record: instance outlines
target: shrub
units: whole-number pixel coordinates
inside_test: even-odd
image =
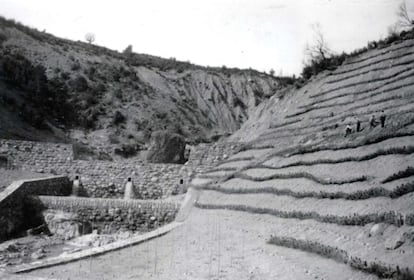
[[[407,167],[406,169],[393,174],[388,177],[381,182],[381,183],[385,183],[400,179],[412,176],[414,175],[414,167]]]
[[[100,97],[105,93],[106,89],[105,85],[103,83],[99,82],[96,86],[92,88],[92,91],[95,96],[99,96]]]
[[[116,134],[112,133],[108,135],[108,139],[111,144],[119,144],[120,142],[119,138]]]
[[[71,69],[73,71],[78,71],[81,67],[80,63],[77,61],[73,63],[72,62]]]
[[[313,76],[318,74],[323,71],[328,70],[333,71],[331,70],[335,70],[338,66],[342,64],[347,56],[344,52],[340,55],[334,55],[328,58],[321,60],[312,60],[309,64],[305,65],[302,71],[302,78],[306,80],[308,80]]]
[[[61,71],[60,76],[64,81],[65,79],[65,81],[70,79],[70,74],[67,72],[62,72]]]
[[[132,54],[133,50],[133,46],[132,45],[128,45],[123,52],[124,55],[128,55]]]
[[[68,103],[68,91],[66,85],[57,79],[48,79],[45,73],[45,68],[39,65],[33,65],[23,54],[6,52],[0,58],[0,71],[5,82],[25,92],[27,101],[29,106],[22,108],[21,116],[28,122],[38,128],[47,128],[44,124],[44,120],[49,117],[53,120],[57,119],[67,124],[71,119],[72,111],[71,107]]]
[[[2,45],[2,43],[8,39],[6,35],[2,32],[0,32],[0,45]]]
[[[352,161],[358,162],[370,160],[380,156],[388,155],[393,154],[406,155],[414,153],[414,146],[405,146],[403,147],[392,147],[385,149],[380,149],[372,153],[360,156],[350,156],[337,159],[321,158],[322,159],[308,160],[309,161],[300,160],[287,164],[283,164],[277,167],[265,166],[268,168],[275,169],[279,169],[296,166],[309,166],[321,164],[334,164]],[[412,169],[413,174],[408,176],[414,175],[414,167],[410,167],[407,169]],[[408,170],[401,172],[410,172]]]
[[[124,144],[119,147],[114,149],[114,153],[121,156],[125,158],[133,157],[133,156],[137,155],[138,151],[140,150],[140,146],[137,144]]]
[[[368,42],[367,46],[360,49],[355,50],[348,54],[347,53],[343,53],[339,55],[332,55],[331,57],[320,60],[313,60],[304,66],[303,70],[301,75],[304,80],[309,80],[312,76],[316,75],[325,70],[334,70],[346,60],[344,59],[355,57],[361,54],[366,52],[370,49],[382,47],[386,47],[395,42],[404,39],[408,39],[414,37],[414,28],[407,31],[403,31],[399,33],[391,32],[388,37],[382,40],[375,42]]]
[[[305,172],[295,172],[297,173],[279,174],[275,174],[267,176],[259,177],[253,177],[243,173],[239,173],[233,176],[242,179],[259,182],[271,180],[276,179],[284,179],[301,178],[305,178],[323,185],[329,185],[333,184],[340,185],[353,183],[358,182],[366,181],[366,176],[360,176],[358,177],[339,180],[321,178],[317,177],[312,174]],[[256,168],[268,168],[267,166],[263,166],[257,165]]]
[[[84,72],[87,72],[85,73],[88,77],[90,80],[94,80],[95,76],[97,72],[96,68],[94,66],[90,66],[88,70]]]
[[[253,189],[240,187],[230,188],[223,187],[219,185],[210,185],[201,187],[201,189],[221,192],[227,194],[242,194],[267,193],[277,195],[285,195],[300,198],[311,197],[325,199],[327,198],[332,199],[361,200],[368,199],[374,197],[389,197],[394,199],[414,191],[414,181],[409,183],[401,184],[391,191],[381,187],[375,187],[363,190],[348,193],[340,191],[335,192],[329,191],[310,191],[296,192],[286,188],[262,187]],[[235,171],[231,169],[220,168],[211,170],[208,172],[223,171],[227,170],[230,171]]]
[[[115,125],[119,125],[120,124],[125,123],[126,119],[126,118],[120,111],[116,111],[114,116],[113,119],[112,123]]]
[[[386,223],[401,226],[401,213],[394,211],[373,213],[371,214],[356,214],[347,216],[327,215],[322,215],[318,212],[310,211],[306,212],[302,211],[286,211],[274,208],[254,207],[245,205],[231,204],[211,204],[199,202],[196,202],[195,206],[202,209],[222,209],[238,211],[242,211],[255,214],[267,214],[282,218],[292,218],[304,220],[307,219],[312,219],[319,222],[326,223],[332,223],[340,225],[359,226],[363,226],[370,223]],[[405,217],[404,224],[412,226],[414,223],[414,214],[410,214]]]
[[[349,255],[345,250],[335,247],[323,244],[317,241],[307,240],[302,240],[290,237],[278,236],[272,236],[267,243],[282,246],[297,249],[318,254],[325,257],[331,258],[349,265],[354,268],[370,273],[372,273],[382,278],[405,279],[413,279],[414,275],[409,269],[401,270],[398,266],[388,265],[377,261],[369,262],[358,257]]]
[[[89,87],[88,83],[85,77],[81,75],[80,75],[75,78],[76,79],[71,80],[69,84],[72,88],[74,91],[78,92],[82,92],[86,91]]]

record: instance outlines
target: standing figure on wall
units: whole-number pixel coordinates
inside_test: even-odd
[[[73,183],[72,187],[72,191],[71,195],[74,196],[79,196],[81,185],[81,183],[78,175],[76,175],[74,180]]]
[[[124,199],[133,199],[135,198],[135,194],[134,187],[132,182],[131,177],[129,177],[126,184],[125,188]]]

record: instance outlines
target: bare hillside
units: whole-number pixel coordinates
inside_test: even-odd
[[[256,71],[221,68],[207,68],[184,62],[128,52],[120,53],[90,44],[61,39],[3,19],[0,22],[1,54],[0,85],[1,91],[0,105],[2,109],[0,133],[0,137],[45,140],[64,139],[68,141],[77,140],[84,143],[105,149],[126,145],[145,146],[152,131],[168,129],[184,136],[191,142],[208,141],[218,136],[229,134],[238,129],[260,103],[292,80],[273,77]]]

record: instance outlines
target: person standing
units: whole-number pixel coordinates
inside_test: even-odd
[[[79,196],[81,185],[81,183],[78,175],[76,175],[74,181],[73,180],[72,191],[71,196]]]
[[[361,123],[360,119],[356,117],[356,132],[360,132],[361,130]]]
[[[129,177],[126,184],[125,188],[124,199],[134,199],[135,197],[135,193],[134,188],[131,177]]]
[[[371,128],[375,128],[377,124],[377,122],[375,118],[375,115],[373,115],[371,116],[369,121],[370,125]]]
[[[382,111],[380,116],[380,120],[381,126],[383,129],[385,126],[386,115],[385,115],[384,111]]]
[[[348,124],[345,129],[345,137],[346,137],[350,134],[352,133],[352,129],[350,124]]]

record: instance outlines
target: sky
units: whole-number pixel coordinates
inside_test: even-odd
[[[207,66],[222,66],[244,68],[251,68],[267,72],[273,68],[277,74],[289,75],[299,74],[303,66],[305,45],[312,43],[313,37],[311,25],[318,23],[330,48],[337,52],[348,51],[365,46],[367,42],[385,37],[389,26],[397,21],[396,11],[402,0],[115,0],[59,0],[0,0],[0,15],[14,19],[24,24],[61,37],[74,40],[85,40],[85,33],[92,32],[96,37],[95,44],[122,51],[129,45],[133,46],[133,52],[150,54],[167,58],[173,57],[177,59]],[[414,0],[406,0],[407,7],[414,8]]]

